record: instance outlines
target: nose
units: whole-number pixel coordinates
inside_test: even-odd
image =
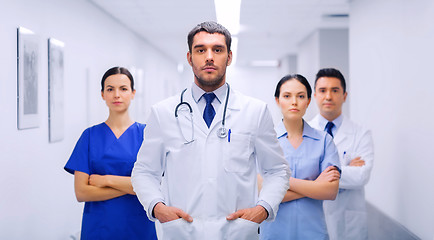
[[[117,89],[115,89],[114,92],[114,97],[119,98],[120,94],[120,91]]]
[[[297,97],[295,96],[294,95],[291,99],[291,105],[296,106],[297,104]]]
[[[206,61],[207,63],[212,62],[213,62],[213,52],[210,48],[210,50],[207,50],[206,55]]]
[[[326,96],[325,96],[327,100],[331,100],[332,97],[331,92],[332,91],[327,91],[326,94]]]

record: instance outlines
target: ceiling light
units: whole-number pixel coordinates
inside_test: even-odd
[[[231,33],[232,35],[236,35],[239,33],[240,27],[240,16],[241,0],[214,0],[215,8],[216,12],[217,22],[221,24],[227,28]]]
[[[237,57],[238,36],[237,36],[240,30],[240,16],[241,0],[214,0],[215,8],[216,12],[217,22],[224,26],[224,27],[228,29],[232,36],[231,51],[232,49],[232,65],[235,65]]]

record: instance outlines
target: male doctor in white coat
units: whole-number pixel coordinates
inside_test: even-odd
[[[245,96],[229,87],[225,80],[226,67],[230,65],[232,58],[230,33],[222,26],[214,22],[205,22],[196,26],[188,35],[189,50],[187,54],[187,59],[194,73],[194,83],[186,90],[153,106],[145,131],[145,138],[132,173],[132,185],[149,218],[156,222],[159,239],[194,240],[217,240],[221,239],[246,240],[258,239],[259,223],[265,220],[273,220],[277,213],[278,207],[289,186],[290,171],[276,137],[271,116],[265,103]],[[257,188],[257,169],[264,178],[263,187],[259,195]]]
[[[347,117],[342,114],[342,106],[345,101],[347,96],[345,79],[341,72],[336,69],[330,68],[320,69],[316,76],[314,97],[321,112],[308,123],[318,129],[326,131],[334,137],[334,141],[338,149],[342,171],[339,186],[339,193],[334,201],[324,201],[324,209],[328,231],[331,240],[339,240],[368,239],[366,208],[365,201],[364,186],[368,183],[373,164],[374,153],[372,137],[369,131],[353,122]]]

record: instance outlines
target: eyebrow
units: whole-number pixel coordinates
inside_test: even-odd
[[[218,48],[225,48],[225,45],[217,44],[212,46],[215,48],[215,47]],[[200,44],[193,46],[193,48],[201,48],[205,46],[204,44]]]
[[[322,90],[323,89],[329,89],[326,87],[318,87],[318,89]],[[329,88],[332,89],[342,89],[339,87],[331,87],[333,88]]]
[[[295,94],[307,94],[307,92],[303,91],[299,92]],[[285,91],[281,93],[286,94],[284,93],[288,94],[292,94],[292,92]]]
[[[115,87],[111,85],[107,85],[106,88],[112,87],[110,88],[115,88]],[[121,87],[126,87],[129,85],[120,85],[122,86],[118,86]]]

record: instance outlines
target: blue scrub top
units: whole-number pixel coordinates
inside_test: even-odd
[[[69,159],[64,168],[69,173],[74,174],[74,171],[80,171],[89,174],[131,176],[131,172],[135,162],[143,140],[143,131],[146,125],[135,122],[118,139],[110,129],[107,124],[103,123],[91,127],[85,130],[78,141]],[[104,201],[86,202],[83,214],[81,236],[81,240],[90,239],[94,240],[99,239],[107,240],[110,239],[116,240],[121,239],[157,239],[155,231],[155,225],[147,217],[144,209],[135,195],[128,194],[116,198]]]
[[[283,203],[280,204],[276,218],[274,222],[263,222],[260,227],[260,240],[302,240],[329,239],[322,205],[323,201],[305,197],[303,198]],[[303,140],[300,146],[296,150],[291,144],[286,137],[287,133],[283,123],[280,123],[277,129],[278,138],[286,159],[288,162],[292,171],[292,177],[307,180],[314,180],[329,166],[336,166],[340,169],[340,164],[337,150],[333,141],[332,137],[325,132],[314,129],[309,126],[307,122],[303,121]]]

